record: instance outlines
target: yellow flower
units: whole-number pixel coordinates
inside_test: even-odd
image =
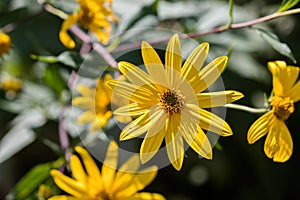
[[[247,137],[249,144],[253,144],[255,142],[259,139],[267,134],[264,146],[264,152],[269,158],[273,158],[273,161],[278,162],[284,162],[288,160],[292,154],[293,148],[293,144],[291,136],[289,131],[287,127],[284,122],[295,109],[294,107],[294,103],[300,100],[300,80],[296,83],[299,73],[299,68],[292,66],[287,66],[284,61],[277,61],[273,62],[269,62],[268,67],[272,74],[273,78],[273,85],[274,95],[271,100],[271,110],[263,115],[258,120],[253,123],[248,132],[248,136]]]
[[[79,6],[80,4],[80,9],[76,13],[69,15],[62,25],[59,35],[61,41],[66,47],[71,48],[75,48],[75,43],[68,34],[67,31],[71,26],[77,23],[81,26],[90,30],[98,37],[99,41],[103,43],[107,43],[109,39],[109,35],[111,30],[111,25],[110,23],[118,20],[114,14],[111,9],[112,4],[112,0],[78,0]]]
[[[96,88],[90,88],[84,85],[78,85],[77,88],[78,92],[83,96],[79,97],[76,97],[72,102],[73,105],[78,106],[82,108],[87,109],[87,111],[80,115],[77,120],[79,124],[91,122],[90,132],[94,132],[101,128],[102,128],[106,125],[108,120],[112,117],[112,112],[110,109],[112,90],[104,83],[107,81],[112,79],[110,75],[106,74],[103,80],[101,79],[97,79]]]
[[[8,52],[11,45],[11,41],[9,36],[7,34],[0,32],[0,57],[3,54]]]
[[[8,78],[4,78],[1,82],[1,87],[3,91],[7,92],[18,93],[22,88],[22,82],[18,79],[10,77],[6,77]]]
[[[138,156],[133,156],[124,163],[116,173],[118,161],[118,145],[113,141],[109,145],[102,169],[101,173],[92,158],[84,148],[77,146],[75,149],[80,156],[81,161],[77,155],[72,155],[70,162],[71,171],[74,179],[67,177],[57,170],[51,170],[50,174],[53,178],[55,183],[64,191],[72,196],[64,195],[54,196],[48,199],[51,200],[164,200],[165,198],[161,195],[156,193],[138,192],[138,191],[142,190],[153,181],[157,173],[157,166],[151,166],[139,171],[140,164]]]
[[[133,64],[126,62],[121,62],[117,65],[122,73],[131,83],[113,80],[108,82],[116,94],[122,95],[125,99],[129,100],[129,104],[116,109],[114,112],[117,116],[131,116],[137,118],[125,127],[122,131],[120,136],[120,140],[128,140],[139,136],[147,132],[140,149],[140,158],[143,164],[150,160],[158,151],[165,138],[166,147],[168,156],[175,169],[180,170],[182,166],[184,155],[184,140],[199,154],[203,157],[210,159],[212,158],[212,149],[209,141],[202,129],[209,130],[217,133],[222,136],[227,136],[232,135],[232,130],[226,122],[214,114],[203,109],[223,105],[241,98],[244,95],[235,91],[227,91],[207,93],[203,92],[206,89],[218,78],[226,65],[227,61],[227,56],[219,57],[203,68],[202,67],[207,55],[209,46],[208,43],[203,43],[196,48],[187,59],[182,67],[181,45],[177,34],[170,39],[166,50],[165,59],[165,65],[163,65],[158,55],[151,45],[146,42],[142,42],[141,48],[143,61],[148,74]]]

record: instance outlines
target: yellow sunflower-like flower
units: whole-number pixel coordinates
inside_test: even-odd
[[[111,7],[112,5],[112,0],[78,0],[79,6],[80,4],[80,9],[76,13],[69,15],[62,25],[59,35],[61,41],[66,47],[71,48],[75,48],[75,43],[69,35],[67,31],[71,26],[77,23],[81,26],[90,30],[98,37],[99,41],[106,44],[109,39],[109,35],[111,31],[111,22],[117,21],[117,18],[112,11]]]
[[[74,179],[66,176],[57,170],[51,170],[50,173],[54,181],[59,187],[70,195],[60,195],[49,198],[49,200],[164,200],[165,198],[161,195],[156,193],[140,192],[138,191],[142,190],[153,181],[157,173],[157,166],[151,166],[141,170],[139,170],[140,164],[138,156],[133,156],[130,158],[116,171],[118,160],[118,147],[115,142],[111,142],[108,148],[101,173],[89,153],[83,148],[78,146],[75,148],[76,152],[81,156],[81,161],[77,155],[72,155],[70,162],[71,171]]]
[[[11,44],[11,40],[9,36],[7,34],[0,32],[0,57],[3,54],[8,52],[10,48]]]
[[[227,63],[227,57],[223,56],[216,59],[203,68],[202,67],[208,53],[209,43],[204,43],[198,46],[190,55],[182,66],[181,48],[179,38],[176,33],[169,41],[165,55],[165,64],[163,65],[158,55],[151,45],[146,42],[142,42],[141,48],[143,61],[148,74],[133,64],[126,62],[119,62],[118,67],[121,72],[131,83],[113,80],[108,82],[116,94],[121,95],[128,100],[128,104],[118,108],[113,112],[118,116],[138,117],[122,130],[119,140],[126,140],[137,137],[147,132],[140,149],[140,158],[143,164],[150,160],[158,151],[164,139],[168,156],[175,169],[180,170],[182,166],[184,155],[184,140],[199,154],[203,157],[210,159],[212,158],[212,148],[208,139],[202,129],[211,131],[223,136],[227,136],[232,135],[232,130],[226,122],[214,114],[203,109],[223,105],[234,101],[244,96],[240,93],[235,91],[224,91],[207,93],[203,91],[209,87],[220,75]]]
[[[274,95],[271,100],[271,110],[263,115],[258,120],[253,123],[248,132],[247,138],[250,145],[255,142],[259,139],[267,134],[264,146],[264,151],[268,158],[272,158],[276,162],[284,162],[288,160],[292,154],[293,148],[293,144],[291,136],[289,131],[284,121],[295,111],[294,103],[300,100],[300,81],[296,82],[299,74],[299,68],[292,66],[287,66],[284,61],[277,61],[273,62],[269,62],[268,67],[273,77],[273,87]]]
[[[72,102],[73,105],[80,107],[88,110],[83,113],[77,118],[77,122],[80,124],[91,122],[90,132],[94,132],[102,128],[106,125],[108,120],[112,117],[112,112],[110,109],[112,90],[104,83],[113,78],[107,73],[103,79],[97,79],[96,84],[96,88],[91,88],[84,85],[78,85],[76,89],[83,96],[74,98]]]

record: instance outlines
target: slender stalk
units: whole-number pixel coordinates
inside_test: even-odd
[[[246,22],[229,24],[212,29],[207,31],[201,32],[191,33],[181,36],[182,39],[189,38],[195,38],[206,35],[223,32],[232,29],[238,29],[252,26],[253,25],[269,21],[277,18],[294,14],[300,13],[300,7],[296,9],[289,10],[287,11],[274,13],[263,17],[252,20]],[[113,52],[117,52],[126,50],[128,49],[132,49],[140,47],[140,42],[134,42],[134,43],[123,45],[121,45],[113,50]],[[164,38],[160,39],[156,39],[151,41],[147,41],[151,44],[154,44],[167,42],[170,38]]]
[[[266,108],[254,108],[242,105],[234,104],[227,104],[223,106],[225,107],[234,109],[246,111],[252,113],[264,113],[268,111]]]

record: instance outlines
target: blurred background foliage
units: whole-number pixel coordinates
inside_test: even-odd
[[[52,187],[55,194],[55,188],[47,173],[49,169],[60,166],[63,161],[64,152],[59,145],[60,121],[63,117],[72,147],[80,141],[77,134],[87,134],[82,126],[75,130],[71,104],[72,92],[69,81],[73,71],[77,71],[85,57],[79,54],[80,45],[71,50],[65,48],[59,40],[59,31],[63,19],[45,10],[45,5],[49,4],[67,13],[71,13],[79,7],[75,0],[50,0],[43,2],[39,0],[0,0],[0,26],[11,36],[12,44],[10,51],[0,58],[0,80],[13,77],[20,81],[22,86],[20,90],[8,92],[1,89],[0,94],[0,198],[2,199],[10,192],[17,194],[16,199],[40,199],[37,185],[42,183]],[[226,118],[235,133],[232,137],[219,139],[219,148],[214,148],[214,157],[211,161],[198,158],[194,152],[187,150],[182,171],[176,172],[171,165],[160,170],[157,177],[147,190],[160,192],[169,199],[176,200],[218,199],[291,199],[296,196],[300,177],[300,139],[299,128],[300,106],[298,102],[295,114],[290,116],[287,122],[294,144],[293,155],[287,163],[275,163],[263,154],[263,139],[250,146],[246,139],[247,130],[259,115],[228,109]],[[236,29],[194,38],[199,43],[206,41],[211,44],[208,60],[231,52],[228,67],[222,76],[225,88],[240,91],[246,96],[238,103],[254,107],[264,107],[264,95],[269,95],[272,89],[271,76],[266,67],[268,61],[283,60],[290,64],[300,61],[300,28],[299,23],[300,15],[291,15],[258,24],[251,28]],[[142,28],[155,27],[164,28],[183,33],[202,32],[227,24],[229,20],[229,2],[221,0],[184,0],[180,1],[170,0],[125,0],[114,0],[113,5],[114,11],[121,21],[113,27],[113,38],[108,48],[116,59],[142,64],[139,50],[124,54],[122,49],[113,47],[145,40],[151,40],[165,37],[163,32],[154,33]],[[233,6],[233,23],[244,22],[276,12],[283,2],[279,0],[235,0]],[[262,29],[276,35],[280,41],[279,45],[288,45],[293,54],[287,52],[288,56],[275,50],[266,40],[258,29]],[[101,60],[102,66],[97,65],[91,72],[81,74],[87,78],[96,78],[99,73],[94,71],[104,69],[108,65]],[[184,44],[184,52],[187,56],[192,48]],[[30,171],[26,178],[17,185],[18,181]],[[140,141],[132,141],[128,144],[136,145]],[[38,177],[31,184],[32,177]],[[45,162],[36,169],[34,166]],[[115,130],[109,126],[106,130]],[[116,140],[118,134],[114,133]]]

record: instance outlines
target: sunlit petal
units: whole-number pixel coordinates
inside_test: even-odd
[[[64,45],[68,48],[73,48],[75,47],[75,43],[73,39],[71,39],[71,38],[67,32],[68,28],[69,30],[71,26],[77,23],[77,19],[76,15],[69,15],[68,17],[62,24],[61,31],[60,29],[59,36],[60,40],[63,44]]]
[[[270,124],[272,116],[273,117],[275,117],[272,111],[270,111],[268,112],[262,116],[252,124],[248,131],[247,139],[249,144],[253,144],[254,143],[266,134],[269,130],[271,124]]]
[[[198,103],[201,108],[208,108],[220,106],[233,102],[243,97],[244,95],[241,93],[236,91],[232,91],[228,90],[228,91],[215,92],[205,93],[201,93],[197,95]]]
[[[108,147],[105,159],[103,163],[102,169],[101,173],[103,174],[102,178],[105,188],[108,190],[112,187],[114,180],[118,162],[118,147],[115,141],[111,141]]]

